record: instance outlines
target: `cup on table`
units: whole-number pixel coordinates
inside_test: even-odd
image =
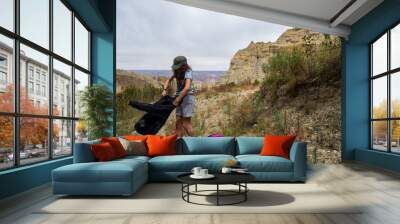
[[[202,167],[196,167],[192,168],[191,172],[195,175],[197,176],[201,175],[201,173]]]
[[[221,172],[225,174],[225,173],[229,173],[233,170],[231,168],[227,167],[222,167],[222,168]]]
[[[201,169],[200,172],[200,176],[207,176],[208,174],[208,169]]]

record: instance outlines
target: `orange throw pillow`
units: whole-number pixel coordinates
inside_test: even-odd
[[[91,149],[97,161],[103,162],[104,161],[109,161],[117,158],[117,155],[116,157],[115,152],[111,144],[107,142],[103,142],[103,143],[96,144],[92,144],[91,147]]]
[[[117,158],[125,157],[126,156],[126,152],[122,145],[117,137],[103,137],[101,140],[101,142],[108,142],[112,147],[114,151]]]
[[[262,149],[260,155],[265,156],[278,156],[283,157],[289,159],[290,157],[290,149],[296,137],[297,136],[279,136],[265,135],[264,140],[264,144]]]
[[[165,136],[149,135],[146,141],[148,149],[148,156],[155,157],[155,156],[170,155],[175,155],[176,153],[176,143],[177,137],[176,135],[170,136]]]
[[[123,136],[123,138],[129,141],[146,141],[147,137],[146,135],[125,135],[127,136]]]

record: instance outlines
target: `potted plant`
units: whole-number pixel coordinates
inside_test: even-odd
[[[85,88],[80,94],[80,105],[79,105],[82,109],[82,118],[87,128],[88,134],[89,139],[96,139],[107,136],[110,136],[110,127],[112,126],[113,104],[113,97],[112,93],[109,88],[104,85],[100,84],[96,84]]]

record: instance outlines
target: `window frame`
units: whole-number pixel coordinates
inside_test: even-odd
[[[73,95],[71,104],[74,105],[75,101],[75,90],[74,86],[75,78],[75,68],[89,76],[89,81],[88,85],[92,86],[91,59],[91,41],[92,31],[79,15],[72,8],[65,0],[59,0],[67,9],[71,11],[71,16],[70,21],[72,29],[70,34],[71,36],[71,58],[68,59],[54,52],[53,45],[53,23],[54,19],[53,15],[53,0],[48,0],[49,4],[49,45],[48,49],[20,35],[20,0],[13,0],[14,19],[14,30],[12,31],[0,26],[0,35],[13,39],[13,62],[11,71],[14,81],[14,87],[13,112],[4,112],[0,111],[0,115],[5,117],[10,116],[13,120],[13,166],[10,167],[0,168],[0,172],[3,171],[45,162],[50,160],[59,159],[72,156],[74,151],[75,135],[75,127],[76,123],[80,118],[75,116],[75,110],[72,106],[70,116],[59,116],[53,115],[53,59],[63,63],[71,67],[71,92]],[[48,56],[49,60],[48,67],[48,78],[46,86],[49,112],[45,115],[21,113],[20,108],[20,62],[20,45],[22,44]],[[47,119],[48,125],[48,131],[47,142],[52,144],[47,144],[48,157],[40,161],[31,163],[21,164],[20,157],[20,119],[25,117],[30,118],[43,118]],[[69,155],[53,156],[53,121],[62,120],[71,121],[71,152]],[[75,18],[81,23],[88,32],[88,62],[89,60],[88,70],[75,63]],[[36,70],[33,70],[33,81],[35,86],[36,80]],[[27,81],[30,80],[30,74],[26,73]],[[38,82],[41,83],[40,76]]]
[[[400,154],[400,152],[392,152],[392,121],[400,121],[400,117],[392,117],[392,110],[391,106],[392,102],[391,95],[392,87],[391,82],[392,76],[400,72],[400,67],[395,68],[391,69],[391,50],[392,52],[391,43],[391,33],[392,29],[400,25],[400,20],[392,25],[368,44],[369,50],[369,130],[370,132],[369,136],[369,140],[370,150],[383,152],[394,154]],[[373,92],[374,88],[373,85],[373,81],[377,79],[382,77],[386,77],[387,94],[386,117],[384,118],[373,118]],[[382,73],[374,75],[373,72],[373,44],[386,34],[387,36],[387,66],[386,71]],[[387,134],[386,143],[386,150],[381,150],[374,148],[373,123],[377,121],[386,121],[387,125],[386,136]]]

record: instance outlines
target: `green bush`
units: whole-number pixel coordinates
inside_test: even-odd
[[[95,139],[106,136],[110,135],[109,131],[112,126],[113,102],[113,95],[109,88],[103,85],[94,85],[90,87],[86,87],[84,91],[81,92],[80,97],[80,105],[83,109],[82,118],[87,125],[89,134],[89,139]]]
[[[263,65],[263,70],[266,75],[261,85],[260,90],[257,94],[259,98],[271,102],[275,101],[278,97],[283,96],[293,97],[297,96],[299,87],[306,85],[318,84],[317,85],[331,84],[328,82],[340,80],[340,42],[336,39],[332,39],[328,36],[325,36],[325,40],[320,44],[314,44],[307,42],[308,38],[304,38],[306,42],[301,46],[286,48],[270,58],[268,63]]]

